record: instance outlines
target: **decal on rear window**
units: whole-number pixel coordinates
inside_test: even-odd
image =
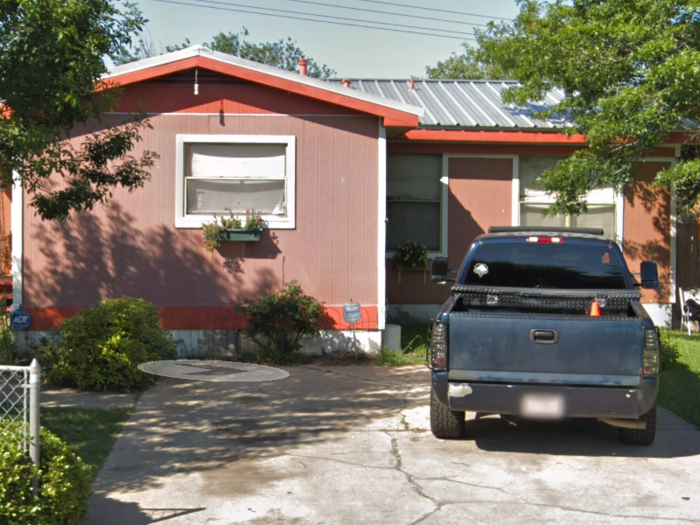
[[[479,263],[474,266],[473,271],[476,275],[477,274],[480,278],[489,273],[489,270],[487,265],[483,263]]]
[[[602,262],[606,264],[610,263],[611,260],[609,252],[607,252],[603,255]]]

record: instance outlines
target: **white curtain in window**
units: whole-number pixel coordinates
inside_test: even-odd
[[[566,227],[566,216],[561,214],[551,217],[544,217],[542,212],[550,206],[546,204],[539,205],[535,204],[529,204],[521,203],[520,223],[522,226],[543,227]]]
[[[607,236],[612,237],[616,234],[615,205],[599,206],[589,206],[587,213],[571,217],[571,227],[602,228]]]
[[[233,143],[225,144],[205,143],[187,144],[186,151],[186,177],[217,178],[223,177],[280,179],[285,177],[285,160],[286,144],[245,144]]]

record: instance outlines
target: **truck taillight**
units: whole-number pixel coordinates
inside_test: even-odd
[[[431,369],[445,369],[447,366],[447,336],[448,324],[443,322],[435,322],[432,328],[430,340],[431,364]]]
[[[643,366],[643,376],[653,376],[659,374],[659,365],[660,349],[659,334],[657,328],[644,328],[644,335]]]

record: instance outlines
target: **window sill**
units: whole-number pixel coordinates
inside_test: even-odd
[[[175,226],[178,229],[202,229],[203,225],[205,224],[214,222],[214,216],[203,216],[201,217],[176,217]],[[289,219],[267,219],[263,216],[263,221],[265,222],[264,229],[287,230],[295,229],[295,224],[293,220]],[[242,217],[243,221],[246,217]]]

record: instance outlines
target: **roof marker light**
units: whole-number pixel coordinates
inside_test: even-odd
[[[540,237],[532,236],[526,238],[527,242],[532,243],[550,243],[559,244],[563,243],[563,237]]]

